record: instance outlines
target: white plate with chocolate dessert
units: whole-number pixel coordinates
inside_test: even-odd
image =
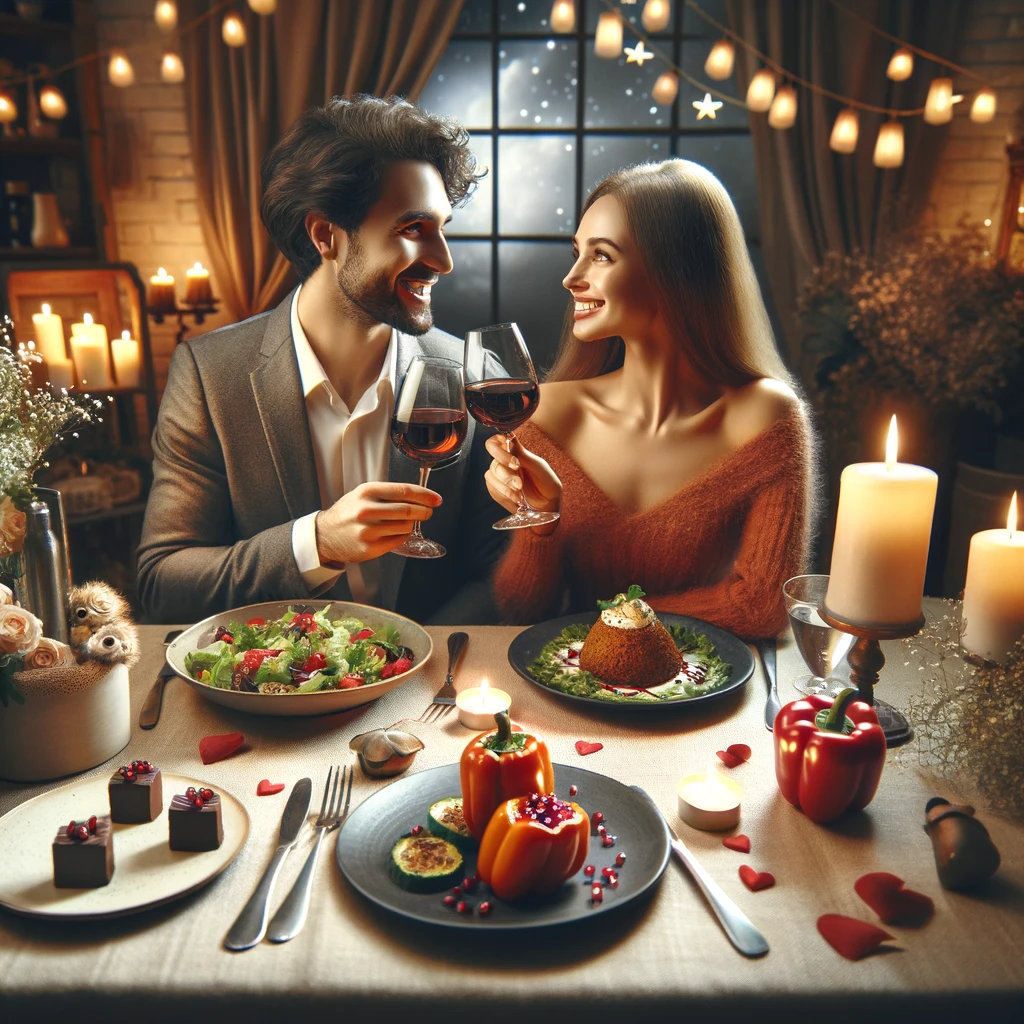
[[[183,631],[166,649],[167,664],[198,693],[215,703],[257,715],[276,716],[311,716],[344,711],[371,701],[397,687],[426,664],[432,653],[432,639],[421,626],[409,619],[389,611],[359,604],[321,600],[264,602],[217,613]]]
[[[754,672],[754,657],[748,646],[730,633],[704,621],[687,616],[655,612],[642,600],[643,592],[636,586],[605,603],[599,613],[566,615],[528,628],[514,638],[508,650],[509,662],[516,672],[529,682],[567,698],[594,705],[633,708],[702,704],[742,687]]]
[[[115,778],[109,773],[77,780],[24,802],[0,818],[0,906],[21,915],[63,920],[123,916],[176,900],[206,885],[229,866],[244,846],[249,832],[249,817],[241,802],[223,789],[189,777],[153,771],[141,773],[139,779]],[[155,775],[163,792],[139,797],[143,787],[152,788]],[[147,805],[157,815],[151,820],[137,821]],[[110,822],[111,810],[115,817],[135,819],[135,823]]]

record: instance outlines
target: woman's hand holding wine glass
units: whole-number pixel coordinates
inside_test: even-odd
[[[521,497],[525,499],[530,507],[541,512],[559,512],[562,492],[561,480],[547,462],[524,447],[521,442],[517,443],[516,454],[509,453],[505,435],[497,434],[487,439],[486,448],[493,460],[485,475],[485,483],[492,498],[511,513],[517,513]],[[537,529],[538,533],[547,533],[554,529],[554,522]]]

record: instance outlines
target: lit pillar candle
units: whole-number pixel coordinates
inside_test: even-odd
[[[50,305],[43,303],[40,313],[32,314],[33,327],[39,352],[48,363],[61,362],[67,359],[62,319],[60,316],[52,313]]]
[[[742,800],[742,792],[737,784],[725,778],[715,771],[685,776],[677,785],[678,812],[681,819],[694,828],[713,831],[733,828],[738,824]]]
[[[1024,635],[1024,532],[1017,530],[1017,495],[1016,491],[1011,500],[1006,529],[993,529],[974,534],[971,540],[962,612],[964,627],[962,643],[965,649],[995,662],[1003,662],[1016,642]]]
[[[925,573],[937,487],[937,474],[926,468],[897,462],[896,416],[892,416],[884,463],[864,463],[847,466],[842,474],[830,579],[825,601],[826,609],[837,618],[852,623],[880,627],[908,627],[920,618]]]
[[[202,267],[201,263],[197,261],[194,266],[186,271],[187,282],[186,287],[185,304],[191,306],[206,306],[212,304],[212,290],[210,282],[209,271]]]
[[[109,358],[109,347],[105,325],[95,323],[91,315],[86,312],[82,322],[72,325],[71,349],[79,385],[84,388],[101,389],[110,388],[113,384]]]
[[[507,692],[494,688],[490,688],[487,681],[483,680],[481,686],[469,688],[458,693],[456,699],[460,723],[464,726],[473,729],[481,730],[493,728],[495,723],[494,717],[498,712],[510,710],[511,698]]]
[[[176,303],[174,286],[175,282],[173,276],[167,274],[164,268],[160,267],[158,273],[150,277],[150,285],[148,297],[148,303],[149,311],[154,314],[162,314],[175,311]]]
[[[121,338],[112,340],[111,348],[117,385],[122,388],[138,388],[140,384],[140,347],[138,341],[130,337],[130,331],[124,330]]]

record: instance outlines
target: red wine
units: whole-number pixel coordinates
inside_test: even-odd
[[[464,411],[439,408],[417,408],[412,411],[410,422],[392,421],[391,440],[403,454],[424,464],[433,464],[456,453],[465,439],[467,428],[467,416]]]
[[[505,432],[513,431],[531,417],[539,402],[539,387],[535,381],[522,379],[499,379],[483,381],[465,386],[465,395],[468,411],[483,425]]]

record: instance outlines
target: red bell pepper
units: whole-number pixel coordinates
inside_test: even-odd
[[[887,756],[885,735],[871,706],[854,698],[858,691],[847,687],[833,701],[816,695],[793,701],[782,708],[773,726],[777,784],[786,800],[803,811],[813,822],[824,823],[836,819],[848,810],[865,808],[874,797]]]

